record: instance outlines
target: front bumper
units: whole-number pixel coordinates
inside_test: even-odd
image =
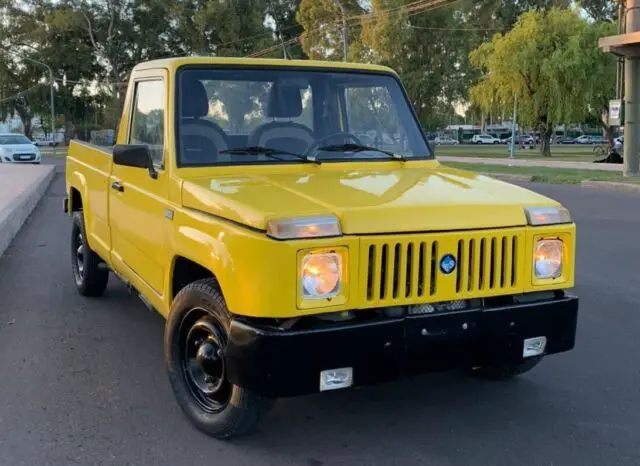
[[[436,314],[389,318],[354,324],[333,324],[305,330],[283,330],[262,326],[239,319],[232,320],[226,356],[226,365],[230,381],[265,397],[287,397],[319,392],[320,371],[348,367],[353,367],[353,386],[366,385],[422,373],[522,360],[523,339],[543,336],[547,338],[545,355],[569,351],[575,346],[578,306],[578,298],[566,295],[549,301]]]
[[[24,158],[13,156],[0,156],[0,163],[23,164],[36,164],[41,163],[41,155],[30,155],[27,157],[25,156]]]

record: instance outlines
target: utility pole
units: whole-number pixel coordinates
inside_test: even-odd
[[[624,134],[625,138],[624,145],[624,176],[637,176],[640,171],[638,153],[638,146],[640,110],[640,59],[636,56],[626,56],[624,66],[624,89],[625,111]],[[640,0],[627,0],[626,5],[626,34],[628,34],[640,31]]]
[[[343,61],[346,62],[348,61],[348,40],[347,19],[346,10],[342,0],[335,0],[336,4],[337,4],[341,11],[342,19],[343,45]]]
[[[512,119],[511,143],[509,159],[515,159],[516,137],[516,130],[517,108],[517,94],[514,95],[514,103]]]
[[[621,57],[617,57],[616,67],[616,99],[623,99],[622,91],[623,87],[624,65],[624,61]],[[624,30],[624,11],[625,11],[623,3],[624,0],[618,0],[618,16],[617,20],[618,24],[618,33],[619,35],[623,34]]]

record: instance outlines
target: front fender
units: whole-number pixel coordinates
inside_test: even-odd
[[[348,249],[350,266],[344,279],[347,287],[350,281],[355,287],[358,269],[356,262],[358,247],[357,239],[349,237],[288,241],[278,241],[268,238],[263,232],[255,231],[199,212],[185,211],[175,215],[174,254],[192,261],[209,270],[217,279],[229,311],[237,315],[268,318],[288,318],[347,309],[354,304],[349,299],[323,303],[316,306],[298,306],[299,277],[298,265],[300,252],[309,249],[343,247]],[[172,279],[166,281],[171,286]]]
[[[228,308],[233,314],[258,317],[292,317],[298,315],[297,304],[297,254],[300,249],[308,246],[299,242],[283,242],[270,239],[263,232],[255,231],[203,213],[186,209],[175,213],[174,222],[175,226],[173,251],[175,255],[184,257],[211,271],[219,283]],[[312,309],[304,313],[314,313]]]

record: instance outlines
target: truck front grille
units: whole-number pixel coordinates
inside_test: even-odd
[[[363,292],[366,302],[375,305],[409,304],[419,302],[429,302],[512,293],[518,290],[521,282],[520,265],[524,259],[524,232],[512,229],[498,231],[464,232],[440,234],[406,235],[362,238],[361,243],[361,259],[360,288]],[[441,269],[441,260],[449,254],[456,259],[456,267],[449,275]]]

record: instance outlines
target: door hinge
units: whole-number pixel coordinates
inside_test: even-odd
[[[172,209],[166,208],[164,210],[164,216],[169,220],[173,220],[174,215],[174,211]]]

